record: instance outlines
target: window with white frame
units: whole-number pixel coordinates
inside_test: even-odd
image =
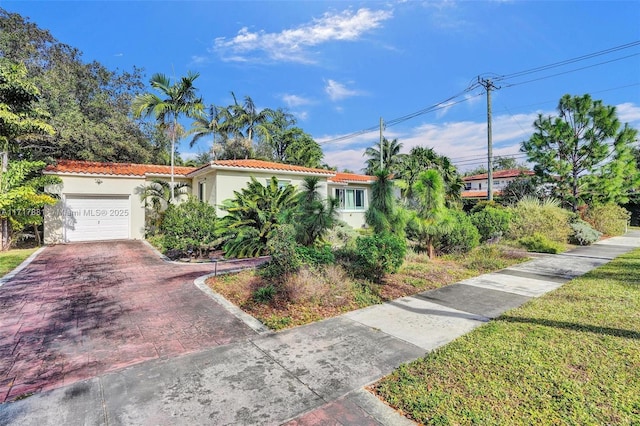
[[[290,185],[291,185],[291,180],[284,180],[278,179],[278,188],[281,189]],[[272,179],[267,179],[266,182],[267,187],[270,184],[271,180]]]
[[[366,210],[365,201],[365,189],[347,189],[335,188],[335,196],[339,201],[339,208],[342,210]]]

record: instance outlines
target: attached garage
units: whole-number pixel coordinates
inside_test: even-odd
[[[64,225],[65,241],[70,242],[129,239],[131,235],[130,229],[131,219],[131,204],[129,196],[81,195],[67,195],[64,200],[66,217]]]

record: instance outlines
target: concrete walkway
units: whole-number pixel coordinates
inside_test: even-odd
[[[277,333],[256,334],[244,340],[169,359],[156,359],[14,402],[0,405],[0,424],[31,425],[139,425],[196,425],[276,424],[302,425],[323,424],[390,425],[410,423],[363,390],[363,386],[374,382],[397,367],[449,342],[534,297],[538,297],[640,245],[640,232],[634,231],[624,236],[609,239],[597,244],[560,255],[540,257],[528,262],[439,289],[360,310],[313,324]]]

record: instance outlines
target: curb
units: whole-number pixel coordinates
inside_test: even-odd
[[[218,293],[214,291],[206,285],[206,280],[211,277],[215,276],[217,274],[208,274],[196,279],[194,283],[200,290],[219,304],[229,312],[248,326],[260,335],[271,334],[273,332],[263,324],[255,318],[243,311],[235,305]],[[230,270],[219,273],[217,275],[223,274],[237,272],[243,269],[237,269],[235,270]]]
[[[14,278],[15,276],[32,262],[47,246],[42,246],[37,250],[33,253],[19,265],[3,277],[0,280],[0,288],[7,282]]]

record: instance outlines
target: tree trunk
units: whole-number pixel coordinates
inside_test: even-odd
[[[7,251],[11,245],[10,230],[9,222],[8,218],[5,217],[0,219],[0,251]]]

